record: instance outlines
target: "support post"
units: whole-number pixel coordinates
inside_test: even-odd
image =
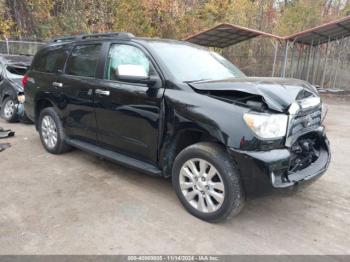
[[[278,51],[279,43],[279,41],[276,41],[276,44],[274,45],[275,49],[274,56],[273,64],[272,73],[272,77],[274,77],[276,68],[276,63]]]
[[[318,53],[317,57],[316,68],[314,70],[313,75],[313,79],[312,84],[315,84],[316,82],[316,81],[318,74],[320,63],[320,56],[321,46],[320,41],[319,41],[316,53],[317,55]]]
[[[303,45],[303,53],[302,58],[303,56],[302,65],[302,66],[300,74],[300,79],[301,79],[305,80],[306,78],[305,70],[308,56],[309,49]]]
[[[10,54],[9,49],[9,44],[8,39],[5,35],[5,40],[6,44],[7,54]]]
[[[307,67],[307,74],[306,81],[310,80],[309,79],[310,71],[310,63],[312,51],[313,43],[314,43],[314,39],[312,39],[311,47],[310,45],[309,48],[308,60]]]
[[[336,66],[335,70],[335,74],[333,84],[333,90],[336,86],[336,82],[337,80],[338,70],[340,61],[344,46],[344,37],[343,35],[340,43],[340,48],[339,52]]]
[[[287,39],[285,42],[285,50],[284,61],[282,73],[282,77],[285,78],[286,73],[286,69],[288,57],[288,47],[289,43]]]
[[[294,71],[293,64],[294,58],[295,44],[294,45],[295,41],[295,39],[292,44],[293,45],[292,48],[291,56],[290,69],[290,76],[292,79],[294,75]]]
[[[318,46],[314,46],[313,48],[312,63],[311,67],[312,71],[310,72],[312,76],[312,78],[311,82],[313,83],[314,79],[315,63],[315,59]]]
[[[298,77],[300,79],[302,79],[303,76],[304,64],[305,59],[304,61],[305,45],[303,44],[301,45],[300,60],[299,72]]]
[[[296,75],[299,75],[299,71],[300,63],[301,54],[302,46],[299,45],[298,54],[298,58],[296,70]]]
[[[322,76],[321,84],[321,88],[324,88],[325,77],[327,68],[328,60],[328,53],[330,52],[328,52],[330,41],[330,36],[327,43],[326,52],[326,56],[325,61],[324,68]]]

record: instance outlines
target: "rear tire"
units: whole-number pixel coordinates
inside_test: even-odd
[[[41,141],[44,147],[49,153],[56,154],[61,154],[68,151],[72,148],[65,143],[65,135],[62,123],[58,114],[53,107],[49,107],[42,110],[39,117],[38,127],[40,135]]]
[[[175,190],[179,199],[187,210],[193,215],[203,220],[211,222],[218,222],[236,215],[240,212],[244,205],[245,199],[244,191],[241,182],[240,176],[231,158],[222,146],[212,143],[199,143],[190,146],[181,151],[176,158],[173,165],[172,182]]]
[[[18,104],[17,100],[12,98],[13,97],[8,97],[6,98],[5,98],[1,106],[1,117],[7,121],[7,122],[12,123],[18,122],[17,108]]]

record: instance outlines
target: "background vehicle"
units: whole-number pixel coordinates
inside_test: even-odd
[[[150,174],[171,177],[175,191],[185,208],[193,215],[207,221],[217,221],[239,213],[243,206],[246,195],[257,192],[263,187],[284,189],[321,176],[327,169],[330,159],[329,145],[321,122],[322,104],[316,89],[306,82],[292,79],[264,78],[248,78],[232,64],[219,55],[197,46],[180,41],[138,38],[126,33],[87,35],[57,40],[37,53],[29,70],[23,79],[26,97],[25,110],[29,118],[34,121],[44,146],[49,153],[58,154],[68,151],[72,146]]]
[[[22,80],[23,76],[27,70],[31,62],[32,58],[31,56],[17,55],[2,55],[0,58],[0,97],[1,117],[10,122],[15,122],[19,120],[20,116],[18,113],[18,109],[20,102],[18,96],[22,96],[24,92],[22,84]]]

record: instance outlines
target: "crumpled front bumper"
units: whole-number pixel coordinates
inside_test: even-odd
[[[247,195],[254,195],[264,193],[273,189],[283,189],[292,188],[300,184],[304,184],[315,180],[325,173],[330,163],[331,157],[329,142],[323,129],[314,133],[319,136],[320,146],[320,154],[317,160],[303,169],[295,172],[290,171],[292,153],[289,148],[279,149],[267,151],[243,151],[229,148],[228,151],[236,163],[240,172]]]

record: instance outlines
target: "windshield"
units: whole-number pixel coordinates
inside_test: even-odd
[[[26,72],[27,71],[27,67],[22,66],[8,65],[6,68],[6,74],[7,78],[12,79],[16,79],[20,78],[21,79]]]
[[[203,48],[182,44],[178,44],[157,42],[153,42],[151,45],[167,68],[178,81],[185,82],[192,82],[206,80],[221,80],[225,79],[245,77],[244,73],[242,72],[230,62],[218,54],[207,50]]]

